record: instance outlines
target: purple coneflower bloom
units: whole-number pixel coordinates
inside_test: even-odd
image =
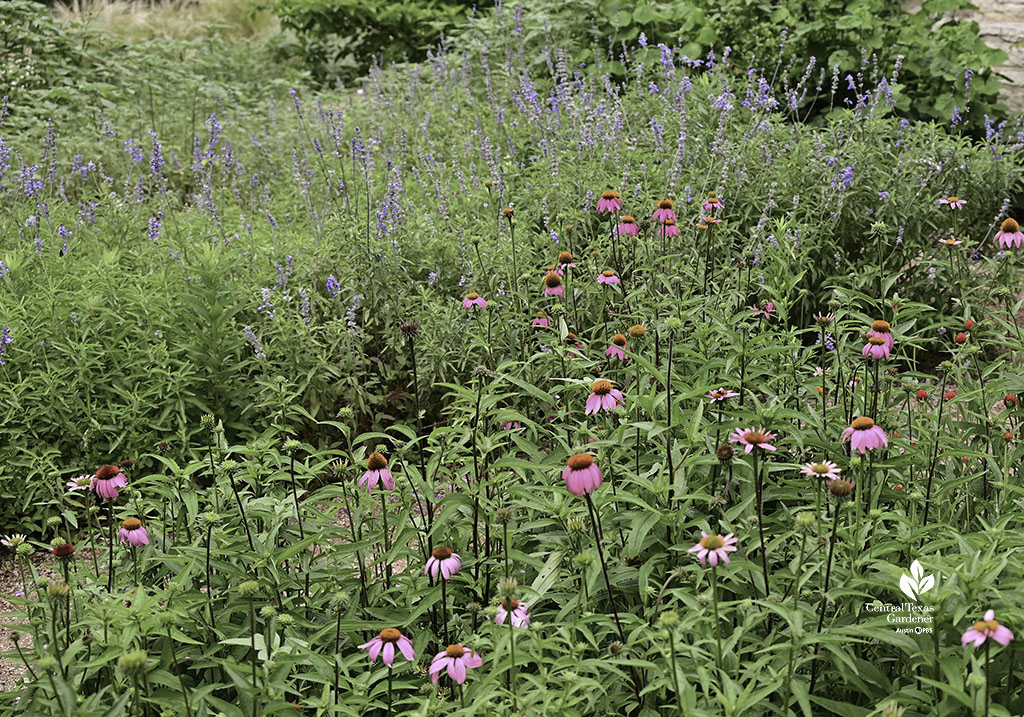
[[[598,276],[597,280],[599,284],[606,284],[611,285],[620,283],[620,278],[616,275],[614,271],[609,269],[610,270],[605,270]]]
[[[609,190],[603,192],[597,203],[596,209],[599,214],[608,213],[616,213],[621,210],[622,206],[621,195],[617,192]]]
[[[652,221],[659,224],[668,222],[669,221],[675,222],[677,218],[673,208],[673,201],[666,199],[660,202],[652,217]]]
[[[119,538],[122,543],[127,542],[130,546],[135,547],[149,544],[149,538],[148,533],[138,518],[131,518],[124,521],[119,532]]]
[[[623,349],[627,347],[627,340],[624,334],[615,334],[610,345],[605,352],[606,356],[621,360],[627,360],[630,358]]]
[[[955,196],[948,196],[950,197],[943,198],[939,200],[939,204],[948,206],[952,210],[960,210],[966,202],[966,200]]]
[[[415,660],[416,655],[410,640],[406,637],[396,628],[386,628],[381,630],[378,636],[359,646],[359,649],[367,649],[372,664],[380,654],[386,667],[392,667],[395,655],[396,646],[403,656],[410,662]]]
[[[772,314],[776,313],[773,302],[769,301],[765,301],[757,306],[751,307],[755,310],[751,317],[756,318],[762,317],[768,320],[772,319]]]
[[[854,419],[851,425],[844,430],[841,437],[844,442],[850,440],[851,450],[855,450],[863,455],[868,450],[877,450],[887,446],[888,440],[884,431],[869,417],[861,417]]]
[[[1024,232],[1021,232],[1020,227],[1017,221],[1011,218],[1007,218],[1002,223],[1000,229],[996,234],[995,238],[1003,249],[1009,249],[1011,245],[1019,249],[1024,243]]]
[[[970,643],[979,648],[987,639],[991,638],[1005,647],[1014,637],[1013,633],[1006,627],[997,622],[994,618],[994,610],[989,609],[985,614],[982,621],[975,622],[972,626],[965,631],[962,637],[962,645],[966,646]]]
[[[127,484],[127,480],[119,467],[115,465],[104,465],[99,468],[95,476],[93,476],[90,487],[99,497],[110,499],[116,499],[119,495],[119,488],[124,488]]]
[[[462,303],[463,307],[466,309],[471,309],[475,306],[482,308],[486,307],[487,303],[477,292],[469,292],[466,296]]]
[[[591,493],[599,487],[604,479],[602,473],[594,461],[593,456],[587,453],[579,453],[570,457],[564,470],[562,476],[568,490],[574,495],[581,497],[586,493]]]
[[[561,277],[558,272],[552,271],[545,276],[544,283],[545,287],[544,294],[546,296],[554,296],[564,298],[564,288],[562,285]]]
[[[639,230],[634,218],[628,214],[621,217],[620,223],[618,226],[618,233],[622,236],[638,236]]]
[[[872,323],[871,328],[867,333],[867,337],[879,337],[884,339],[887,347],[891,351],[894,346],[894,338],[891,332],[891,325],[887,322],[883,320],[877,320]]]
[[[543,312],[538,312],[538,317],[531,321],[531,327],[550,327],[552,324],[551,319]]]
[[[482,666],[482,658],[476,653],[465,648],[460,644],[448,645],[446,650],[436,654],[429,669],[429,673],[435,685],[438,681],[441,671],[447,668],[448,676],[458,684],[463,684],[466,680],[468,668],[476,668]]]
[[[602,410],[609,411],[615,410],[624,400],[623,394],[619,391],[614,389],[611,382],[603,379],[599,379],[592,384],[592,392],[587,400],[585,414],[589,415],[593,413],[597,413]]]
[[[673,219],[669,219],[661,224],[659,231],[663,237],[670,238],[679,236],[679,230],[675,220]]]
[[[496,625],[503,625],[507,619],[511,616],[511,625],[516,628],[520,628],[524,629],[529,627],[530,619],[528,612],[529,604],[525,602],[521,602],[513,598],[500,601],[495,620]]]
[[[771,451],[776,451],[775,447],[769,444],[770,441],[776,438],[776,434],[750,428],[748,429],[735,429],[729,440],[745,446],[745,452],[749,454],[755,448],[759,448]]]
[[[890,358],[890,349],[884,337],[878,336],[869,336],[867,342],[862,349],[862,354],[865,358],[869,358],[877,360]]]
[[[720,563],[725,564],[731,562],[727,553],[737,551],[737,538],[731,533],[725,536],[710,535],[702,531],[702,539],[687,551],[691,553],[696,553],[701,565],[705,567],[709,561],[713,568]]]
[[[724,205],[714,192],[711,192],[703,204],[703,208],[705,212],[710,212],[719,209],[723,209]]]
[[[459,555],[454,553],[450,548],[442,546],[434,549],[426,563],[425,570],[425,574],[429,575],[436,579],[439,573],[446,580],[459,571],[461,567],[461,560]]]
[[[367,460],[367,470],[358,481],[358,487],[366,489],[368,493],[372,493],[378,482],[382,484],[383,489],[389,491],[394,490],[395,486],[395,482],[392,473],[390,472],[386,458],[378,452],[373,452]]]
[[[740,394],[724,388],[720,388],[718,389],[712,390],[705,396],[713,402],[721,402],[729,398],[736,397]]]

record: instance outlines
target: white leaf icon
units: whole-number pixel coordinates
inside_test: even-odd
[[[919,561],[914,559],[910,567],[911,574],[916,582],[920,583],[921,580],[924,574],[924,570]]]
[[[900,588],[905,594],[913,600],[917,601],[916,589],[917,591],[917,582],[908,575],[904,573],[901,577],[900,582]]]
[[[926,592],[931,589],[935,586],[935,579],[933,575],[929,575],[920,580],[918,587],[918,592],[922,593]]]

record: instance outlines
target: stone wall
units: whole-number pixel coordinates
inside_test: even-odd
[[[1016,110],[1024,109],[1024,0],[972,0],[979,10],[964,12],[963,16],[974,20],[978,23],[981,39],[990,46],[1004,50],[1009,56],[1008,63],[999,69],[1000,73],[1009,78],[1004,91],[1007,103]]]

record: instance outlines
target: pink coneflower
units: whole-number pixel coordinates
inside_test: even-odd
[[[477,292],[469,292],[466,296],[462,303],[463,307],[466,309],[471,309],[475,306],[481,308],[486,308],[487,303]]]
[[[677,218],[673,208],[673,201],[666,199],[660,202],[652,217],[652,221],[656,223],[665,223],[669,221],[675,222]]]
[[[565,340],[565,345],[576,349],[582,351],[584,347],[579,341],[577,335],[571,332],[566,335]],[[575,355],[579,355],[572,352],[568,352]]]
[[[773,314],[777,313],[773,302],[769,301],[765,301],[756,306],[752,307],[755,311],[752,315],[753,318],[758,318],[762,317],[767,320],[771,319]]]
[[[716,218],[712,216],[704,216],[700,222],[705,225],[704,228],[707,228],[708,225],[711,225],[721,223],[722,220]]]
[[[386,458],[378,452],[373,452],[367,460],[367,470],[359,480],[357,486],[366,489],[368,493],[372,493],[378,482],[381,482],[383,489],[389,491],[394,490],[395,486],[395,482],[392,474],[389,470]]]
[[[522,424],[518,421],[509,421],[504,423],[502,427],[504,431],[516,431],[522,429]]]
[[[611,382],[603,379],[599,379],[592,384],[592,392],[587,400],[585,414],[588,415],[599,412],[600,410],[611,411],[616,409],[624,400],[623,394],[619,391],[614,389]]]
[[[564,289],[561,277],[557,272],[552,271],[547,273],[544,279],[545,289],[543,294],[547,297],[554,296],[564,298]]]
[[[727,553],[737,551],[737,538],[731,533],[725,536],[710,535],[702,531],[702,539],[687,551],[691,553],[696,553],[702,567],[706,567],[708,562],[714,567],[721,563],[726,564],[731,561]]]
[[[620,283],[620,279],[613,270],[605,270],[599,275],[597,280],[599,284],[606,284],[611,285]]]
[[[962,645],[966,646],[970,643],[979,648],[989,637],[1005,647],[1014,637],[1013,633],[1006,627],[997,622],[994,618],[994,610],[989,609],[985,614],[982,621],[975,622],[972,626],[965,631],[962,637]]]
[[[98,468],[96,475],[92,479],[89,488],[102,498],[114,499],[119,496],[119,488],[124,488],[127,484],[127,479],[118,466],[114,465],[105,465]]]
[[[599,487],[604,479],[602,473],[594,461],[594,457],[587,453],[579,453],[570,457],[564,470],[562,476],[568,490],[574,495],[581,497],[586,493],[591,493]]]
[[[1002,223],[999,231],[995,234],[995,238],[998,242],[1000,247],[1008,249],[1012,245],[1019,249],[1024,243],[1024,232],[1021,232],[1018,222],[1012,218],[1007,218]]]
[[[618,233],[622,236],[637,236],[639,232],[638,227],[633,216],[625,215],[621,217],[620,223],[618,226]]]
[[[866,358],[871,358],[877,360],[890,358],[890,349],[885,339],[880,336],[869,336],[867,342],[862,349],[862,355]]]
[[[552,321],[550,317],[543,312],[538,312],[538,316],[531,323],[531,327],[542,327],[546,328],[552,326]]]
[[[710,212],[714,210],[723,209],[724,205],[714,192],[710,192],[708,197],[703,204],[703,208],[705,212]]]
[[[721,402],[730,398],[739,396],[738,393],[720,387],[719,389],[711,390],[706,396],[712,403],[717,402]]]
[[[850,440],[851,450],[855,450],[863,455],[868,450],[878,450],[887,446],[888,439],[884,431],[869,417],[860,417],[853,420],[850,426],[843,430],[841,438],[844,442]]]
[[[571,268],[575,268],[577,264],[573,263],[574,258],[571,252],[567,251],[563,251],[559,253],[557,261],[561,269]]]
[[[480,667],[483,663],[481,658],[477,653],[465,648],[460,644],[448,645],[446,650],[436,654],[429,669],[433,684],[437,684],[441,671],[447,668],[448,676],[458,684],[463,684],[467,676],[467,669]]]
[[[459,555],[454,553],[450,548],[442,546],[434,549],[426,563],[425,570],[425,574],[437,579],[439,573],[446,580],[459,571],[461,567],[461,560]]]
[[[119,532],[119,538],[122,543],[127,542],[130,546],[135,547],[149,544],[149,538],[148,533],[138,518],[131,518],[124,521]]]
[[[92,482],[93,476],[85,474],[73,479],[68,480],[66,486],[69,491],[72,492],[89,489]]]
[[[621,194],[614,191],[608,190],[601,193],[601,197],[598,201],[596,209],[599,214],[608,213],[616,213],[620,211],[622,206]]]
[[[952,210],[960,210],[966,202],[966,200],[955,196],[948,196],[950,197],[943,198],[939,200],[939,204],[948,206]]]
[[[679,236],[679,230],[675,220],[669,219],[662,223],[659,230],[662,236],[668,238]]]
[[[877,320],[872,323],[870,330],[866,332],[868,337],[879,337],[885,339],[887,348],[891,351],[894,346],[894,338],[891,332],[891,326],[888,321],[881,320]]]
[[[835,463],[828,461],[823,461],[819,463],[808,463],[801,466],[801,472],[806,475],[823,479],[832,480],[838,479],[841,472],[837,467]]]
[[[359,649],[366,649],[373,664],[381,654],[383,663],[389,668],[393,666],[396,646],[406,660],[411,662],[415,660],[416,655],[411,641],[395,628],[386,628],[381,630],[378,636],[359,646]]]
[[[624,334],[615,334],[612,339],[612,342],[606,350],[605,355],[620,360],[628,360],[628,356],[623,350],[627,345],[627,340]]]
[[[564,276],[564,270],[557,265],[553,264],[547,267],[545,271],[545,276],[549,273],[555,273],[560,277]]]
[[[516,628],[528,628],[530,624],[530,617],[528,612],[529,604],[525,602],[521,602],[513,598],[500,601],[495,620],[496,625],[503,625],[510,615],[511,617],[511,625]]]
[[[765,431],[757,430],[753,428],[746,429],[735,429],[729,440],[733,442],[741,444],[745,446],[745,452],[749,454],[756,448],[772,451],[776,451],[775,447],[769,444],[770,441],[776,438],[776,434]]]

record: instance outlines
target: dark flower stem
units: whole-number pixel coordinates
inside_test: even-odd
[[[205,563],[206,569],[206,585],[211,624],[211,633],[216,633],[215,615],[213,603],[212,588],[211,553],[211,547],[213,523],[209,522],[207,530],[206,543],[206,559]]]
[[[447,608],[446,585],[447,581],[441,574],[440,576],[442,599],[442,618],[444,629],[444,638],[446,647],[449,643],[450,645],[449,638],[448,613]]]
[[[763,525],[763,482],[759,462],[759,458],[760,448],[755,447],[752,453],[752,457],[756,496],[756,503],[760,544],[760,548],[764,578],[765,597],[769,594],[769,588],[768,581],[769,577]]]
[[[942,428],[942,420],[945,398],[945,387],[948,370],[944,370],[939,386],[939,405],[937,419],[935,429],[935,443],[933,449],[933,453],[929,465],[928,477],[925,500],[925,508],[922,525],[926,528],[929,523],[929,517],[931,505],[931,496],[935,467],[939,451],[939,446]]]
[[[605,561],[598,519],[595,508],[589,493],[584,493],[584,497],[586,501],[590,515],[601,566],[602,572],[608,593],[609,603],[621,641],[625,644],[626,638],[615,604],[614,593],[607,570],[607,566]]]
[[[166,628],[168,643],[170,650],[173,668],[178,679],[181,692],[181,698],[185,708],[186,713],[186,717],[192,717],[192,713],[187,692],[176,655],[176,651],[172,640],[171,627],[168,623]]]
[[[826,564],[826,570],[816,632],[820,634],[822,630],[827,602],[827,594],[829,586],[835,546],[837,539],[838,526],[842,505],[841,498],[836,503],[833,520],[833,527],[830,539],[829,548]],[[819,670],[816,661],[812,670],[812,675],[808,694],[813,694]],[[820,648],[820,643],[816,643],[814,656],[816,659]]]
[[[113,500],[109,498],[107,502],[108,512],[109,554],[108,575],[108,593],[112,593],[113,589],[115,569],[114,560],[114,529],[113,506]]]

